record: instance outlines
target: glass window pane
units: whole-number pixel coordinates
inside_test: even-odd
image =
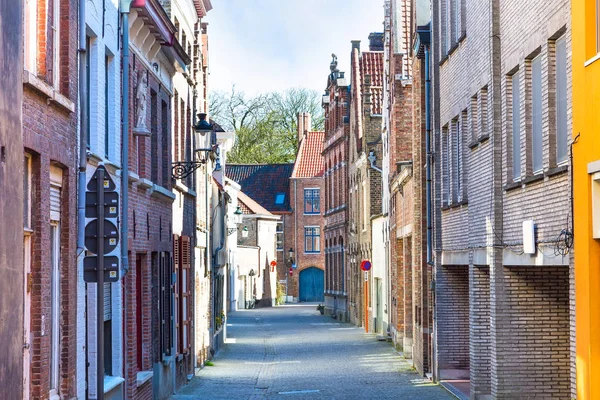
[[[541,64],[541,57],[539,56],[532,61],[532,115],[533,119],[532,124],[532,162],[533,172],[540,172],[543,168],[543,153],[542,130],[542,109]]]
[[[567,160],[568,146],[567,115],[567,77],[566,54],[566,42],[564,37],[556,41],[556,110],[557,122],[556,120],[557,136],[557,162],[561,162]]]
[[[513,178],[516,180],[520,178],[521,174],[521,154],[520,115],[520,90],[519,71],[512,76],[512,142],[513,174]]]

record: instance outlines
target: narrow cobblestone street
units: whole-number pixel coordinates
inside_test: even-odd
[[[240,311],[230,315],[227,324],[228,343],[213,360],[215,366],[207,366],[172,399],[272,399],[276,398],[305,399],[319,398],[328,399],[452,399],[453,397],[440,387],[420,378],[411,367],[393,348],[390,343],[377,341],[376,336],[372,334],[366,335],[363,330],[319,314],[313,305],[304,305]]]

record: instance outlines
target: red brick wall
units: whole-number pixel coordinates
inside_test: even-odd
[[[51,266],[50,253],[50,203],[49,192],[50,164],[56,164],[63,169],[60,248],[61,290],[60,306],[61,310],[60,341],[61,348],[59,389],[62,396],[68,398],[76,395],[76,314],[77,296],[76,239],[77,231],[76,221],[77,213],[76,209],[77,131],[77,114],[56,104],[31,84],[25,84],[23,96],[23,143],[25,151],[32,155],[32,242],[31,329],[31,398],[48,399],[50,381],[48,370],[51,352],[49,316],[51,310],[50,293]],[[60,93],[73,103],[77,103],[77,1],[69,0],[60,3],[62,18],[60,28],[61,52]],[[51,85],[51,39],[45,40],[50,30],[46,18],[51,12],[40,5],[38,15],[39,21],[38,76],[44,84]]]
[[[152,276],[152,252],[172,252],[172,201],[163,197],[152,194],[152,188],[146,188],[139,182],[130,182],[129,195],[129,254],[130,272],[124,277],[125,321],[125,377],[128,389],[127,398],[136,399],[152,398],[152,385],[151,381],[138,388],[136,381],[138,369],[137,364],[137,338],[136,317],[140,312],[143,317],[144,325],[148,327],[142,335],[143,370],[152,370],[153,355],[158,353],[155,347],[160,343],[152,338],[159,338],[159,319],[153,316],[152,298],[159,289],[157,278]],[[159,159],[152,159],[150,137],[134,136],[132,130],[135,125],[135,102],[131,101],[129,106],[130,144],[129,165],[131,171],[139,171],[140,178],[151,180],[151,163],[171,164],[171,151],[164,152],[158,151]],[[157,93],[158,108],[160,111],[163,100],[172,109],[170,94],[161,87],[160,83],[141,61],[132,56],[130,64],[130,98],[134,100],[140,71],[148,74],[148,91],[153,90]],[[167,142],[170,150],[171,139],[170,116],[164,122],[159,111],[156,122],[161,127],[155,131],[160,135],[165,131],[168,136]],[[137,257],[142,257],[143,293],[137,293],[135,267]],[[163,168],[158,168],[158,183],[165,182],[167,191],[171,189],[171,180],[162,178]],[[143,297],[141,310],[137,310],[136,300],[139,295]],[[147,112],[147,126],[151,127],[150,112]],[[152,99],[148,92],[147,98],[148,102]],[[158,140],[160,147],[163,140]],[[152,109],[148,103],[147,110]],[[167,129],[162,128],[166,123]]]

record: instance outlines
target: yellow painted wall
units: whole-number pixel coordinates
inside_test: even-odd
[[[576,322],[576,340],[577,392],[579,400],[591,400],[600,399],[600,241],[592,238],[591,178],[587,171],[587,166],[590,162],[600,160],[600,59],[585,67],[585,62],[596,56],[596,0],[572,0],[572,55],[573,138],[580,134],[578,142],[573,146],[574,163],[575,247]]]

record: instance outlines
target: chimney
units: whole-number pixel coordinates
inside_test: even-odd
[[[369,35],[369,50],[372,51],[384,51],[384,33],[374,32]]]
[[[298,116],[298,141],[299,145],[300,143],[307,134],[312,129],[311,122],[311,117],[310,113],[299,113]]]

